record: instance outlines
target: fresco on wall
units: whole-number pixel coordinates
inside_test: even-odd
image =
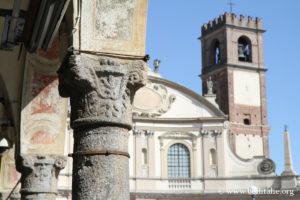
[[[58,93],[58,79],[56,74],[56,70],[59,65],[58,60],[50,60],[35,56],[29,57],[27,59],[25,70],[27,75],[24,82],[25,86],[23,104],[21,130],[21,153],[35,153],[42,149],[43,154],[56,154],[60,155],[64,153],[64,140],[66,127],[67,109],[67,99],[61,98]]]

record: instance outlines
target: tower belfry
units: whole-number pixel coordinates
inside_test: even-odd
[[[266,97],[265,88],[265,74],[266,70],[264,65],[263,46],[263,34],[265,31],[262,27],[262,21],[258,18],[246,17],[242,15],[238,16],[232,13],[226,13],[202,26],[202,34],[201,38],[202,46],[202,90],[204,94],[208,91],[207,82],[210,76],[214,84],[213,92],[217,95],[216,101],[223,112],[228,115],[230,123],[230,143],[232,148],[236,154],[243,158],[250,158],[263,155],[268,157],[269,153],[268,146],[268,136],[269,130],[267,122]]]

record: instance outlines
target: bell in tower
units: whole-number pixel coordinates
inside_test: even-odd
[[[238,44],[238,57],[240,61],[245,61],[246,55],[245,57],[244,50],[244,45],[242,44]]]
[[[239,38],[238,43],[238,57],[239,61],[250,62],[251,62],[251,49],[250,40],[244,36],[243,36]]]

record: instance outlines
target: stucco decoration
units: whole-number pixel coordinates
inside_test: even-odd
[[[132,132],[134,134],[132,135],[139,136],[143,135],[148,136],[153,136],[154,135],[154,131],[145,129],[138,129],[134,128]]]
[[[270,174],[275,172],[276,167],[274,162],[270,159],[265,159],[259,164],[258,169],[258,171],[263,174]]]
[[[215,128],[217,129],[205,128],[200,130],[200,134],[198,135],[203,136],[205,136],[216,137],[222,134],[222,130],[220,129]]]
[[[22,194],[22,198],[27,199],[51,199],[55,199],[57,191],[57,181],[58,175],[60,170],[64,168],[66,163],[66,159],[61,156],[55,156],[33,155],[23,155],[17,158],[17,169],[22,173],[21,180],[21,184],[22,182],[20,193]]]
[[[142,88],[137,91],[133,102],[133,114],[134,116],[143,117],[153,118],[158,117],[165,113],[169,110],[176,99],[176,96],[173,94],[169,94],[167,88],[161,84],[151,83],[153,82],[148,82],[146,86]]]

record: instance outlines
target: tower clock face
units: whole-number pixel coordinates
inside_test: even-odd
[[[254,106],[259,106],[261,105],[260,98],[260,85],[259,74],[255,72],[238,71],[234,71],[233,75],[234,93],[234,103],[236,104]]]

